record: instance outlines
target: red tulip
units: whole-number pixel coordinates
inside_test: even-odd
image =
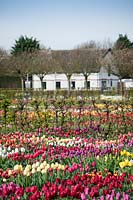
[[[95,167],[96,166],[96,162],[92,162],[92,167]]]

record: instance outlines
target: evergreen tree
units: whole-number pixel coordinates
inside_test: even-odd
[[[126,34],[125,35],[119,34],[119,38],[117,40],[114,45],[114,49],[120,50],[125,49],[129,49],[133,48],[133,44],[128,38]]]
[[[27,81],[28,79],[28,75],[32,73],[32,68],[33,62],[36,52],[39,52],[40,48],[40,46],[39,41],[38,41],[32,37],[30,38],[29,38],[26,36],[21,36],[17,41],[16,39],[15,44],[11,49],[10,66],[10,71],[15,74],[17,73],[21,80],[22,91],[23,89],[24,91],[24,84],[27,76]]]
[[[20,36],[20,37],[19,39],[15,41],[15,45],[11,48],[11,53],[12,55],[16,55],[20,54],[24,52],[31,53],[35,51],[40,49],[40,46],[39,41],[38,41],[32,37],[30,38],[29,38],[26,36]]]

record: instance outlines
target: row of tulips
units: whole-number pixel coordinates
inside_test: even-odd
[[[87,174],[79,175],[77,174],[70,179],[63,179],[57,178],[56,177],[55,182],[50,183],[52,182],[46,181],[40,188],[36,185],[28,186],[27,187],[21,186],[12,182],[10,182],[7,184],[2,184],[0,188],[0,197],[4,199],[5,198],[9,198],[9,196],[11,200],[16,199],[27,199],[31,200],[44,199],[48,200],[50,199],[54,199],[67,198],[87,200],[88,199],[95,199],[106,200],[114,199],[121,200],[121,199],[125,200],[129,200],[132,194],[133,190],[127,188],[127,184],[131,185],[131,181],[133,181],[133,175],[127,175],[125,172],[120,175],[117,174],[113,175],[109,172],[104,178],[101,173],[97,174],[93,173],[91,174]]]
[[[20,157],[28,160],[29,159],[34,159],[41,155],[43,156],[43,158],[47,157],[51,158],[55,156],[55,158],[71,157],[83,155],[86,156],[103,156],[110,153],[114,153],[124,148],[128,149],[132,147],[133,143],[133,134],[129,133],[124,135],[119,135],[118,140],[114,140],[106,141],[93,138],[88,139],[84,138],[77,137],[60,139],[59,137],[52,137],[39,136],[37,133],[33,134],[35,133],[25,134],[22,138],[21,134],[14,133],[11,138],[10,134],[5,136],[1,134],[1,140],[0,153],[1,157],[6,157],[10,158],[13,157],[15,161],[16,159]]]
[[[6,135],[2,134],[0,137],[1,144],[0,148],[1,154],[0,167],[1,165],[0,174],[0,197],[3,199],[29,199],[33,200],[42,199],[58,199],[62,198],[71,199],[99,199],[103,200],[110,199],[131,199],[133,195],[133,148],[133,133],[129,132],[128,134],[118,134],[118,137],[113,140],[107,140],[91,137],[87,138],[82,136],[68,137],[53,136],[47,128],[44,132],[41,128],[39,132],[25,133],[20,132],[7,134]],[[63,130],[57,127],[57,133]],[[49,136],[45,133],[49,131]]]
[[[44,129],[39,129],[39,132],[32,132],[28,133],[18,132],[6,134],[4,133],[0,134],[0,145],[4,144],[4,147],[9,147],[18,148],[28,144],[32,144],[31,146],[39,142],[40,145],[40,139],[41,141],[43,140],[48,142],[46,143],[55,143],[59,144],[60,143],[64,144],[69,142],[71,147],[71,141],[73,146],[73,142],[78,143],[85,143],[85,139],[87,143],[90,142],[95,144],[96,142],[100,144],[103,142],[104,143],[108,143],[110,142],[115,144],[117,143],[121,143],[123,144],[128,142],[132,144],[132,136],[133,135],[130,131],[126,134],[117,134],[117,137],[114,138],[110,140],[104,140],[104,138],[101,138],[95,137],[95,133],[93,136],[90,131],[88,134],[85,132],[89,131],[85,128],[81,130],[77,129],[68,132],[67,130],[66,132],[60,128],[54,128],[54,130]],[[69,140],[68,138],[69,136]]]
[[[58,99],[47,102],[36,100],[31,101],[33,102],[23,101],[23,100],[16,102],[10,102],[7,100],[3,100],[1,104],[2,104],[0,112],[0,120],[2,123],[0,127],[4,131],[11,131],[12,129],[16,131],[22,130],[25,131],[31,131],[35,129],[39,129],[41,127],[47,127],[51,128],[53,125],[57,127],[61,126],[64,129],[69,131],[75,129],[76,126],[80,129],[87,128],[86,132],[88,133],[93,132],[101,134],[101,137],[106,137],[107,132],[111,136],[117,135],[117,131],[119,132],[126,133],[132,130],[133,118],[133,114],[132,112],[133,108],[131,102],[122,102],[116,103],[112,102],[104,101],[100,104],[94,100],[82,100],[84,99],[76,100],[71,99],[67,101]]]
[[[32,102],[16,102],[13,104],[6,101],[2,103],[2,110],[0,113],[0,119],[3,124],[0,125],[1,130],[0,139],[0,199],[5,200],[14,200],[18,199],[23,200],[43,200],[62,199],[67,200],[71,199],[92,200],[132,200],[133,196],[133,154],[132,109],[132,105],[123,103],[122,102],[113,104],[109,102],[104,102],[100,104],[92,100],[88,102],[79,99],[75,104],[72,100],[68,102],[64,100],[56,100],[49,103],[36,101]]]

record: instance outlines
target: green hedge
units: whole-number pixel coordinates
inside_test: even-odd
[[[81,97],[85,98],[94,97],[100,98],[100,95],[103,94],[107,96],[112,96],[117,95],[117,90],[109,91],[105,91],[101,93],[101,91],[99,90],[71,90],[69,93],[68,90],[59,90],[53,91],[49,90],[35,90],[31,89],[25,90],[23,93],[22,90],[20,88],[18,89],[0,88],[0,99],[7,98],[11,99],[24,98],[47,98],[64,97],[64,98],[71,97]],[[129,89],[131,90],[127,90],[123,93],[125,93],[125,97],[129,98],[132,97],[133,97],[133,89]]]
[[[19,77],[5,76],[0,76],[0,88],[21,88],[21,81]]]
[[[0,99],[7,98],[11,98],[13,99],[25,97],[24,98],[54,98],[60,96],[64,97],[65,98],[69,96],[72,97],[79,97],[77,96],[86,97],[96,97],[100,96],[100,91],[98,90],[71,90],[69,94],[68,90],[61,90],[51,91],[33,90],[26,90],[23,92],[22,93],[21,89],[1,89],[0,87]]]

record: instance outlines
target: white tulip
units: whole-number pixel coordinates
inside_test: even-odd
[[[11,151],[11,147],[10,146],[6,149],[9,151]]]
[[[18,148],[15,148],[15,153],[18,153],[19,152]]]
[[[21,147],[20,151],[21,149],[21,152],[25,152],[25,148]]]

